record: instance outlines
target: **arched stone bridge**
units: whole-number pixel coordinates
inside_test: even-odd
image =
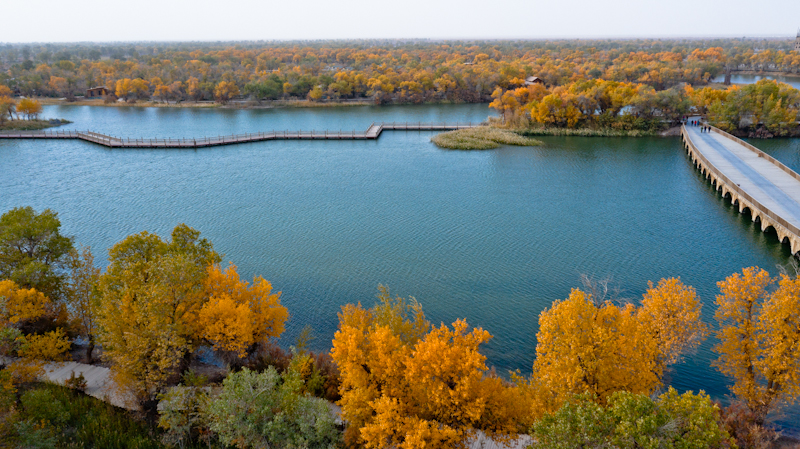
[[[774,230],[780,242],[789,244],[793,255],[797,255],[800,250],[800,175],[757,148],[717,128],[711,127],[711,132],[701,133],[699,126],[683,126],[681,133],[684,146],[695,165],[723,197],[729,197],[732,204],[738,207],[740,213],[749,212],[754,222],[759,223],[763,232]]]

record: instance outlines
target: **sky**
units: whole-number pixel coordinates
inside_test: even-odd
[[[96,0],[2,0],[0,10],[5,19],[0,30],[0,42],[63,42],[289,40],[384,38],[481,39],[605,38],[658,37],[793,37],[800,26],[800,0],[453,0],[213,0],[142,0],[132,1]]]

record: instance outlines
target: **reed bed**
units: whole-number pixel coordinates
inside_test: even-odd
[[[482,126],[474,128],[464,129],[442,133],[435,136],[430,140],[439,147],[450,149],[469,150],[480,150],[497,148],[501,145],[530,146],[538,146],[543,144],[541,141],[534,139],[522,136],[512,131],[505,130],[487,126]]]

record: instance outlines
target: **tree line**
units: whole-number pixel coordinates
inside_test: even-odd
[[[540,84],[510,89],[497,88],[492,94],[493,100],[489,105],[500,113],[504,125],[524,131],[534,128],[558,128],[632,131],[633,130],[654,132],[678,125],[689,115],[702,115],[713,125],[734,134],[752,137],[765,137],[799,135],[798,120],[800,116],[800,91],[784,83],[765,79],[751,85],[728,87],[724,89],[713,87],[696,87],[686,84],[659,91],[646,84],[600,80],[577,81],[548,89]]]
[[[117,97],[133,101],[144,98],[165,101],[203,100],[225,102],[234,97],[251,98],[256,101],[282,99],[369,99],[378,103],[416,103],[432,101],[487,102],[496,87],[508,88],[519,87],[527,76],[538,76],[549,86],[558,86],[582,79],[601,79],[610,81],[643,83],[661,91],[683,82],[702,86],[722,73],[726,62],[764,58],[765,53],[752,54],[752,42],[731,40],[525,41],[366,42],[362,41],[289,43],[255,43],[230,45],[198,44],[124,45],[93,48],[79,45],[9,46],[0,53],[0,82],[21,95],[73,97],[94,86],[105,86]],[[770,54],[792,67],[800,67],[800,57],[781,42],[763,42],[776,50]]]
[[[0,355],[14,358],[0,372],[0,441],[54,441],[53,423],[24,421],[32,393],[23,393],[42,372],[42,362],[67,360],[76,338],[84,342],[83,360],[96,364],[95,351],[110,368],[120,393],[157,420],[164,444],[180,447],[290,447],[443,448],[464,447],[481,432],[501,442],[529,433],[534,448],[611,447],[763,447],[776,437],[768,419],[798,398],[800,385],[800,278],[782,274],[776,277],[754,266],[721,280],[714,304],[717,324],[714,328],[700,318],[703,305],[693,288],[672,277],[651,283],[639,301],[622,301],[609,295],[607,285],[589,281],[540,313],[535,362],[528,376],[518,371],[502,377],[488,367],[480,346],[492,338],[488,331],[459,319],[449,325],[430,323],[417,299],[394,296],[381,285],[375,306],[343,305],[329,354],[311,354],[305,347],[307,332],[288,353],[271,342],[282,333],[290,314],[269,282],[257,275],[251,283],[241,279],[234,264],[224,268],[211,242],[186,225],[177,225],[167,240],[146,231],[129,236],[111,247],[107,269],[97,269],[90,248],[76,247],[72,238],[62,235],[56,212],[22,207],[3,213],[0,223]],[[714,366],[731,381],[732,404],[723,408],[702,391],[679,394],[664,380],[671,367],[693,352],[712,333],[716,338]],[[193,371],[193,361],[208,351],[228,366],[224,376],[212,380]],[[344,423],[337,424],[324,399],[338,402]],[[69,384],[81,389],[80,379]]]

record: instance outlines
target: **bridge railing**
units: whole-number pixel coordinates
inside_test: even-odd
[[[713,126],[706,124],[713,131],[743,146],[757,154],[759,156],[769,161],[794,178],[800,181],[800,175],[773,157],[745,141]]]
[[[78,132],[76,131],[47,131],[34,130],[30,131],[4,132],[0,132],[0,138],[77,138]]]
[[[788,230],[796,236],[800,237],[800,229],[788,222],[765,206],[748,194],[735,183],[726,176],[703,155],[697,148],[689,137],[684,124],[682,126],[682,136],[685,143],[690,147],[696,158],[701,160],[707,170],[713,172],[716,177],[726,184],[727,188],[746,200],[759,210],[763,214],[767,216]],[[721,132],[719,129],[717,132]]]

